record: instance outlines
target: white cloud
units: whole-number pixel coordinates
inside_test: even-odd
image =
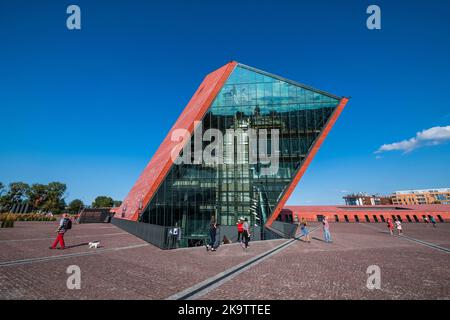
[[[424,146],[430,146],[437,145],[446,141],[450,141],[450,126],[441,127],[437,126],[422,131],[417,133],[415,137],[405,140],[399,142],[395,142],[390,144],[384,144],[375,152],[378,153],[389,151],[400,150],[405,152],[409,152],[417,148]]]

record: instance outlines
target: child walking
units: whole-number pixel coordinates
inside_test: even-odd
[[[305,218],[303,217],[301,218],[300,227],[302,236],[304,237],[304,241],[308,242],[308,243],[312,242],[310,240],[309,234],[309,231],[307,227],[307,222]]]
[[[398,235],[402,235],[403,233],[402,228],[402,224],[400,220],[396,220],[395,225],[396,223],[396,228],[398,232]]]

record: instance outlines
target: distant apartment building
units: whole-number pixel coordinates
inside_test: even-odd
[[[440,188],[436,189],[411,190],[399,191],[394,192],[391,197],[393,205],[410,205],[433,204],[450,204],[450,188]]]
[[[356,206],[369,205],[388,205],[392,204],[392,202],[391,197],[388,196],[372,195],[365,193],[358,193],[354,194],[350,194],[343,197],[344,200],[346,205]]]

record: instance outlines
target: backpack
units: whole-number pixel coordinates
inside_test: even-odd
[[[63,228],[66,230],[68,230],[72,228],[72,221],[70,219],[66,218],[63,224]]]

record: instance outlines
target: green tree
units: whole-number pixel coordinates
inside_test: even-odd
[[[15,203],[19,203],[27,199],[26,196],[27,193],[29,188],[29,185],[25,183],[21,182],[13,182],[9,184],[9,186],[8,191],[2,196],[0,198],[0,205],[2,208],[2,210],[9,210]]]
[[[122,203],[122,201],[114,200],[113,202],[113,206],[116,207],[120,207]]]
[[[79,212],[84,207],[84,203],[79,199],[75,199],[69,203],[68,210],[70,213],[75,214]]]
[[[41,209],[45,211],[50,212],[57,214],[63,211],[66,206],[64,198],[67,188],[66,184],[58,182],[52,182],[47,185],[47,190],[46,197],[41,207]]]
[[[6,200],[3,195],[5,191],[5,186],[0,181],[0,214],[3,210],[5,206],[5,210],[6,208]]]
[[[27,195],[28,199],[32,205],[36,208],[40,209],[44,206],[43,205],[47,199],[49,190],[48,185],[40,184],[37,183],[32,185],[31,186],[27,191]]]
[[[107,207],[113,207],[114,203],[114,201],[111,197],[105,196],[97,196],[92,204],[93,209],[94,208]]]
[[[19,202],[26,200],[26,196],[28,191],[30,187],[27,183],[19,182],[13,182],[9,184],[9,190],[6,195],[6,197],[7,195],[12,203]]]

